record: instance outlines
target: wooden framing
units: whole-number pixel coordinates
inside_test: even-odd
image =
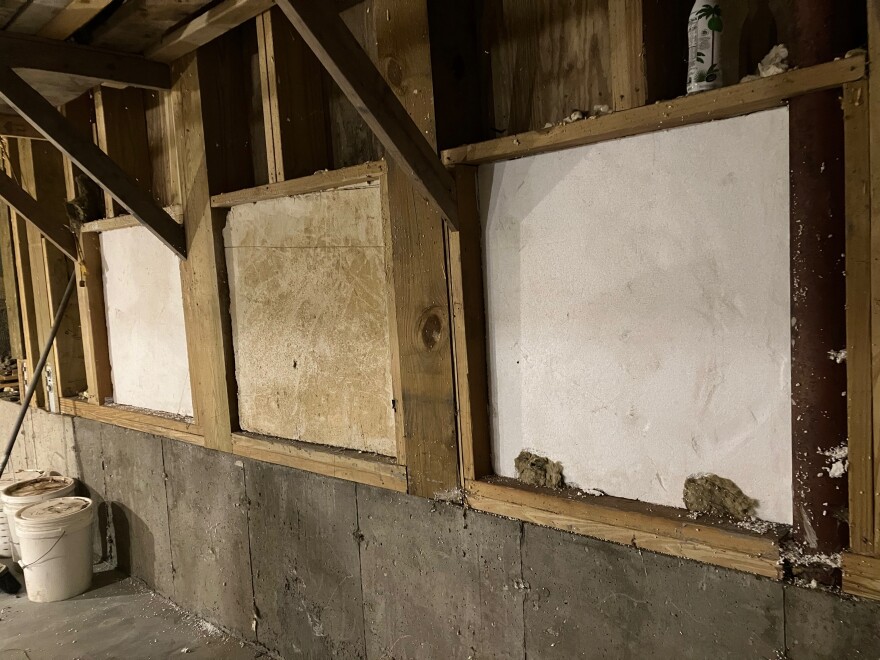
[[[37,32],[37,36],[52,39],[65,39],[87,23],[110,4],[111,0],[71,0],[71,2]]]
[[[435,152],[379,71],[370,61],[331,4],[313,2],[309,0],[277,0],[278,5],[300,34],[391,155],[424,197],[432,202],[453,227],[457,226],[457,209],[454,199],[454,187],[451,177],[439,161]]]
[[[68,42],[18,34],[2,31],[0,35],[0,59],[6,67],[34,69],[67,75],[80,76],[111,83],[154,89],[169,89],[171,84],[170,70],[167,65],[134,55],[73,44]]]
[[[19,214],[35,225],[45,237],[49,240],[68,257],[72,260],[76,260],[77,256],[76,247],[73,233],[64,221],[67,220],[56,209],[35,199],[25,191],[7,174],[0,172],[0,197]]]
[[[180,257],[186,258],[186,247],[183,229],[158,206],[144,190],[94,144],[80,136],[52,106],[8,67],[2,66],[0,70],[0,96],[23,116],[53,144],[109,192],[111,196],[139,220]]]
[[[860,54],[849,58],[791,71],[774,76],[689,96],[544,129],[445,150],[441,156],[448,167],[458,164],[477,164],[538,154],[714,120],[729,118],[776,107],[793,97],[822,90],[840,87],[844,84],[862,79],[865,74],[865,58]]]
[[[641,0],[614,0],[609,4],[610,72],[614,114],[446,150],[439,160],[435,151],[431,65],[425,1],[376,0],[370,5],[376,32],[375,67],[339,19],[332,3],[282,0],[278,4],[385,145],[391,159],[311,174],[332,162],[332,146],[303,144],[322,118],[289,127],[290,108],[310,108],[314,103],[293,93],[304,80],[315,80],[313,62],[295,60],[299,50],[274,42],[284,31],[267,13],[273,2],[226,0],[166,35],[147,51],[150,59],[113,54],[113,71],[106,51],[6,34],[0,35],[0,51],[10,55],[0,72],[1,95],[31,119],[38,132],[15,116],[0,116],[0,133],[25,138],[46,136],[75,162],[115,191],[103,219],[88,221],[67,256],[78,257],[79,295],[89,399],[61,398],[60,411],[238,455],[430,498],[462,487],[471,508],[675,556],[684,557],[779,579],[779,534],[758,534],[723,524],[692,521],[677,510],[629,501],[548,491],[493,477],[489,449],[480,230],[475,165],[746,114],[778,106],[796,96],[843,87],[847,149],[847,327],[852,551],[844,559],[844,589],[862,595],[880,598],[880,508],[874,457],[880,453],[880,433],[873,423],[880,413],[880,305],[875,299],[880,288],[880,231],[871,231],[880,212],[880,173],[869,162],[880,158],[880,139],[864,139],[880,130],[880,83],[865,79],[866,57],[857,56],[644,107],[646,80]],[[398,457],[393,459],[239,432],[223,249],[224,209],[247,203],[369,183],[379,180],[387,229]],[[98,232],[136,225],[139,216],[180,255],[190,254],[181,266],[195,423],[103,403],[111,394]],[[261,107],[266,124],[241,128],[265,131],[266,176],[236,176],[263,156],[214,144],[206,124],[237,125],[242,114],[219,103],[210,79],[224,74],[221,59],[198,47],[256,17],[257,29],[239,38],[261,39],[260,94],[241,102]],[[139,90],[97,90],[97,140],[111,158],[96,157],[86,121],[75,136],[11,69],[28,63],[37,68],[162,89],[174,89],[149,103]],[[10,214],[21,296],[24,354],[32,363],[53,291],[44,242],[32,233],[19,213]],[[880,60],[878,0],[869,0],[872,54]],[[100,117],[116,102],[131,111],[132,122],[110,125]],[[156,155],[173,170],[161,195],[148,181],[156,175]]]

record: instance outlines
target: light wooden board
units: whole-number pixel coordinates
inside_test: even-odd
[[[442,155],[446,164],[474,164],[515,158],[692,124],[742,115],[779,106],[792,97],[834,87],[861,79],[865,73],[865,58],[861,54],[852,57],[801,69],[791,70],[783,74],[646,106],[626,110],[603,116],[445,150]]]
[[[67,414],[135,430],[154,435],[171,438],[202,446],[204,441],[200,427],[190,422],[156,414],[145,410],[138,410],[127,407],[114,405],[101,406],[75,398],[66,398],[61,400],[61,413]]]
[[[318,193],[233,207],[224,234],[226,249],[241,428],[252,432],[395,456],[396,450],[392,402],[391,360],[384,231],[378,185],[365,188]]]

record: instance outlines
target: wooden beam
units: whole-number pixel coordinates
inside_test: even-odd
[[[336,189],[367,184],[377,180],[386,172],[386,163],[382,161],[375,161],[344,168],[316,173],[312,175],[248,189],[215,195],[210,201],[213,208],[230,208],[237,205]]]
[[[99,219],[83,223],[82,230],[83,233],[100,233],[120,229],[135,227],[141,225],[133,215],[121,215],[112,217]],[[182,221],[183,215],[182,206],[178,205],[174,205],[165,207],[165,211],[172,217],[178,220]]]
[[[143,57],[74,44],[69,42],[4,32],[0,32],[0,60],[8,67],[48,71],[68,75],[88,77],[103,81],[153,89],[169,89],[171,85],[171,71],[166,64],[149,60]]]
[[[874,553],[880,548],[880,468],[880,76],[875,68],[868,81],[869,134],[865,138],[869,143],[870,169],[871,241],[871,294],[872,298],[871,313],[873,397],[873,471]],[[868,49],[868,59],[876,64],[880,59],[880,0],[867,0]]]
[[[61,398],[60,409],[63,414],[80,417],[142,432],[151,435],[169,438],[204,447],[204,440],[201,429],[197,424],[159,414],[154,414],[125,406],[115,405],[100,406],[77,398]]]
[[[270,9],[274,4],[274,0],[226,0],[165,36],[154,46],[147,51],[146,55],[149,59],[169,63],[174,61],[264,12]]]
[[[874,554],[874,490],[872,424],[873,388],[871,332],[872,289],[871,284],[871,248],[872,236],[869,150],[868,87],[866,80],[844,85],[843,103],[845,150],[845,183],[846,205],[845,240],[847,367],[849,514],[850,548],[858,554]]]
[[[0,114],[0,136],[33,139],[46,139],[37,131],[26,121],[16,114]]]
[[[37,36],[52,39],[65,39],[85,25],[110,4],[112,0],[71,0],[68,5],[57,14],[37,32]]]
[[[184,229],[172,218],[118,166],[95,145],[81,136],[70,126],[62,115],[8,67],[2,66],[0,70],[0,96],[58,148],[107,191],[113,198],[133,215],[181,258],[186,258],[186,243]]]
[[[211,208],[207,166],[210,162],[206,148],[202,109],[201,67],[205,77],[215,79],[222,74],[208,57],[200,67],[201,54],[189,54],[173,64],[177,73],[174,94],[176,135],[168,138],[179,140],[178,152],[184,215],[190,258],[180,265],[189,362],[196,422],[203,428],[205,446],[218,450],[232,452],[232,426],[237,424],[237,397],[235,387],[225,263],[223,249],[222,228],[225,222],[225,212]]]
[[[818,91],[841,87],[844,83],[857,81],[865,76],[865,58],[861,54],[852,57],[787,72],[774,76],[689,96],[544,129],[527,132],[445,150],[442,155],[443,161],[448,167],[457,164],[478,164],[521,157],[683,126],[743,115],[780,106],[791,98]]]
[[[365,53],[339,16],[332,4],[305,0],[278,0],[277,4],[299,32],[335,81],[379,139],[387,151],[403,169],[421,195],[431,202],[453,227],[457,227],[457,208],[454,196],[454,181],[442,165],[436,153],[378,70]],[[400,60],[389,60],[398,69]],[[400,75],[399,71],[389,71],[391,77]]]
[[[34,198],[26,192],[8,175],[4,172],[0,172],[0,197],[19,214],[30,221],[42,234],[72,260],[77,260],[76,246],[73,233],[61,220],[59,214],[53,212],[48,206]]]

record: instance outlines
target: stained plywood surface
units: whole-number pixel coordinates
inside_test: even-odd
[[[481,167],[480,199],[483,213],[493,462],[496,474],[515,477],[514,458],[525,448],[562,462],[567,479],[584,488],[599,488],[608,494],[681,507],[683,482],[692,473],[713,472],[734,480],[749,496],[759,499],[758,515],[782,523],[791,523],[791,364],[790,339],[788,109],[777,110]]]
[[[231,210],[224,234],[229,280],[241,429],[263,434],[391,455],[395,455],[385,243],[379,188],[373,185],[354,189],[331,191],[237,206]]]
[[[101,245],[108,338],[112,371],[113,397],[116,403],[185,416],[193,415],[179,265],[179,259],[148,230],[141,226],[101,233]]]

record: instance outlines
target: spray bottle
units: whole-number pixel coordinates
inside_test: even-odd
[[[722,86],[722,81],[720,57],[723,25],[720,2],[697,0],[692,8],[688,24],[689,58],[687,89],[688,94],[712,89]]]

